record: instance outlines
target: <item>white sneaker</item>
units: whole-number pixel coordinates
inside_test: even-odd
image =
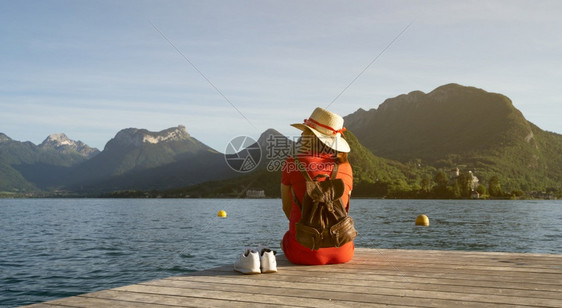
[[[244,253],[240,255],[238,259],[234,265],[234,270],[240,272],[244,274],[257,274],[261,273],[260,268],[260,257],[258,252],[252,249],[246,249]]]
[[[268,248],[262,248],[260,254],[261,273],[270,273],[277,272],[277,266],[276,259],[275,254],[276,256],[276,251],[274,251]]]

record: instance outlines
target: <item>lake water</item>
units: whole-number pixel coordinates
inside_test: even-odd
[[[247,246],[265,245],[279,251],[279,242],[288,226],[278,199],[253,200],[177,199],[31,199],[17,200],[0,199],[0,306],[14,306],[38,302],[176,275],[233,263],[236,257]],[[562,254],[562,201],[394,200],[361,200],[353,199],[350,212],[360,234],[356,241],[357,247],[522,252]],[[430,220],[430,227],[415,227],[414,222],[418,214],[426,214]],[[228,213],[228,218],[219,218],[216,214],[221,209]]]

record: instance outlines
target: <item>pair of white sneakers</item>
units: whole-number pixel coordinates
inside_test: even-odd
[[[249,274],[270,273],[277,272],[276,252],[268,248],[264,248],[258,249],[247,248],[234,264],[234,270],[244,274]]]

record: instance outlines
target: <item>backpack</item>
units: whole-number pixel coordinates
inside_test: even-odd
[[[296,202],[299,206],[301,210],[301,218],[296,224],[296,239],[300,244],[313,250],[318,250],[319,248],[338,247],[356,238],[357,234],[352,217],[348,215],[341,198],[345,189],[343,180],[336,178],[338,167],[337,162],[334,166],[331,176],[323,175],[319,175],[312,179],[299,160],[296,157],[294,160],[305,179],[306,185],[306,191],[302,203],[294,196]],[[326,179],[323,181],[317,181],[321,177]]]

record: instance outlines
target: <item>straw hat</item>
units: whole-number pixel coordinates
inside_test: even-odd
[[[350,152],[350,148],[348,142],[341,136],[346,129],[343,126],[344,121],[342,117],[325,109],[317,107],[309,118],[304,120],[304,123],[297,123],[290,125],[304,131],[307,128],[311,130],[318,138],[322,143],[330,148],[339,152]]]

